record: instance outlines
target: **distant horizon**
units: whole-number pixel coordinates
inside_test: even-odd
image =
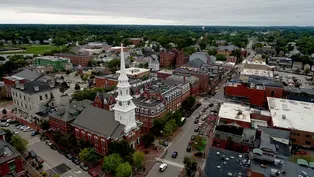
[[[303,27],[314,26],[314,0],[282,0],[278,1],[268,0],[196,0],[192,2],[185,0],[173,0],[170,2],[166,0],[161,0],[157,1],[151,0],[133,0],[129,2],[122,0],[118,0],[105,2],[102,0],[69,0],[65,1],[59,0],[52,1],[32,0],[1,0],[0,13],[0,23],[5,24],[97,24],[101,25],[112,24],[130,25],[135,24],[140,25],[203,26],[262,26],[292,26]]]
[[[92,24],[68,23],[27,23],[0,23],[0,27],[2,25],[86,25],[105,26],[174,26],[201,27],[299,27],[301,28],[314,27],[314,25],[310,26],[312,25],[305,26],[307,25],[277,25],[279,26],[272,25],[274,26],[266,25],[247,25],[249,26],[243,25],[198,25],[190,24],[192,25],[186,24],[94,24],[90,23]]]

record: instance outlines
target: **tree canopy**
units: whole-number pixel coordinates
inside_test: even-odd
[[[141,169],[143,167],[144,163],[144,152],[140,151],[135,151],[133,154],[133,166],[137,169]]]
[[[121,157],[118,153],[114,153],[104,157],[103,165],[102,166],[102,170],[106,172],[107,173],[114,173],[118,167],[119,165],[123,163],[123,159]]]
[[[84,148],[79,154],[80,160],[86,162],[91,163],[95,163],[98,159],[99,157],[94,148]]]
[[[96,88],[86,89],[78,91],[75,92],[72,96],[73,99],[80,101],[86,99],[93,101],[95,98],[97,94],[97,92],[108,92],[114,90],[115,87],[110,87],[106,88]]]
[[[22,138],[18,135],[13,135],[12,138],[11,143],[16,149],[18,151],[21,153],[23,153],[26,149],[26,147],[28,143],[25,139]]]
[[[114,176],[119,177],[130,177],[132,174],[132,166],[127,162],[123,163],[121,163],[116,169],[116,175]]]
[[[183,162],[185,167],[186,175],[189,176],[195,172],[196,172],[197,168],[197,163],[195,159],[196,158],[185,156]]]

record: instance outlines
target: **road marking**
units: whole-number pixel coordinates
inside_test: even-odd
[[[193,122],[192,120],[188,128],[184,133],[178,142],[180,142],[188,131],[190,130],[192,124],[194,124],[194,120]]]
[[[40,140],[38,139],[40,138],[36,137],[34,138],[33,138],[27,141],[30,141],[28,142],[35,140]]]
[[[156,158],[157,161],[168,164],[174,166],[181,168],[184,168],[184,166],[185,165],[174,162],[164,159]]]
[[[39,142],[40,142],[40,139],[36,139],[38,140],[32,142],[28,142],[28,143],[27,147]]]
[[[53,172],[61,177],[62,176],[58,173],[46,163],[44,162],[43,164],[47,166],[49,170],[50,168]]]

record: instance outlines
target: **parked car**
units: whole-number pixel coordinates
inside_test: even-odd
[[[69,153],[67,154],[65,154],[65,156],[67,159],[72,160],[74,157]]]
[[[2,124],[1,122],[1,127],[8,127],[9,125],[9,123],[3,122]]]
[[[6,122],[9,123],[13,121],[12,119],[7,119]]]
[[[79,165],[81,163],[79,159],[75,157],[71,157],[73,158],[71,159],[74,164]]]
[[[192,135],[191,138],[191,140],[195,140],[195,135]]]
[[[99,176],[98,173],[93,170],[94,169],[89,169],[88,172],[92,177],[98,177]]]
[[[51,141],[50,140],[46,140],[45,143],[50,146],[52,145]]]
[[[197,119],[195,119],[194,122],[196,124],[200,121]]]
[[[164,163],[159,166],[159,171],[162,172],[167,168],[167,164]]]
[[[166,141],[163,141],[162,144],[162,145],[166,147],[170,144]]]
[[[67,153],[61,149],[57,149],[57,150],[60,154],[65,156]]]
[[[0,123],[1,121],[3,123],[7,121],[6,119],[0,119]]]
[[[189,146],[191,145],[187,146],[186,150],[187,152],[191,152],[191,146]]]
[[[33,131],[31,134],[31,136],[35,136],[39,134],[39,132],[37,131]]]
[[[213,107],[214,105],[215,104],[211,103],[207,106],[209,107]]]
[[[29,157],[33,158],[37,157],[37,154],[33,151],[29,151],[28,156]]]
[[[49,147],[52,148],[50,149],[57,150],[57,146],[53,144]]]
[[[17,130],[13,130],[13,134],[18,134],[19,132]]]
[[[17,124],[15,127],[18,129],[19,129],[24,125]]]
[[[81,163],[80,166],[80,168],[84,170],[84,171],[88,171],[89,169],[89,168],[85,163]]]
[[[198,127],[197,126],[194,130],[194,132],[199,132],[200,128]]]
[[[178,152],[174,151],[172,154],[172,158],[176,158],[178,154]]]
[[[25,132],[29,132],[34,130],[29,127],[26,128],[22,130]]]
[[[35,157],[36,162],[40,163],[40,164],[44,163],[44,161],[41,157],[37,156],[38,157]]]
[[[202,157],[203,155],[203,153],[202,152],[198,152],[193,155],[197,157]]]

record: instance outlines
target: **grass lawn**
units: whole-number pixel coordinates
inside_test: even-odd
[[[52,45],[15,45],[15,47],[24,47],[27,49],[24,51],[19,51],[13,52],[15,51],[9,52],[11,51],[5,52],[0,52],[0,54],[42,54],[48,51],[50,51],[54,49],[58,49],[59,47]]]

